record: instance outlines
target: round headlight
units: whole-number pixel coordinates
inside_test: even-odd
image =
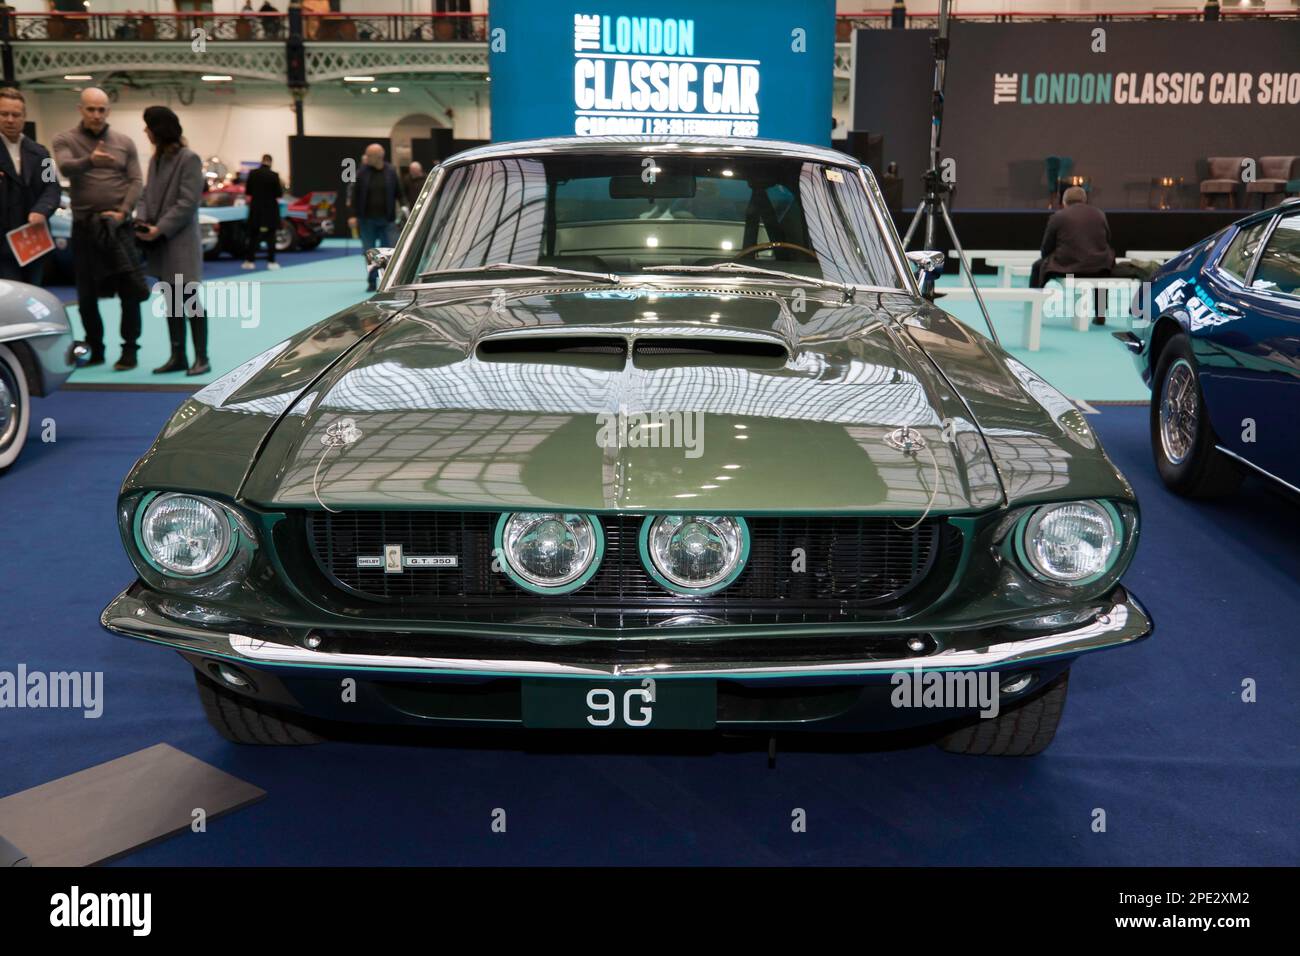
[[[550,513],[517,513],[504,516],[498,530],[498,544],[509,574],[519,584],[533,590],[558,593],[574,590],[586,583],[595,572],[603,542],[599,526],[585,515]]]
[[[731,583],[741,572],[748,553],[747,529],[743,519],[724,516],[670,515],[647,519],[642,544],[656,575],[669,589],[699,593],[722,588]]]
[[[1109,568],[1119,547],[1119,539],[1114,518],[1108,510],[1097,502],[1075,502],[1039,508],[1029,519],[1024,530],[1024,549],[1031,568],[1048,581],[1066,583],[1079,583],[1095,577]]]
[[[233,539],[231,524],[220,506],[210,500],[182,494],[167,493],[157,495],[146,505],[140,519],[138,528],[140,544],[147,558],[160,570],[170,575],[184,577],[196,577],[215,571],[229,555]]]

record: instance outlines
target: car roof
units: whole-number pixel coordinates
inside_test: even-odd
[[[443,163],[447,166],[487,159],[554,154],[581,154],[638,153],[653,149],[680,149],[684,152],[732,152],[752,155],[795,158],[835,165],[857,167],[860,163],[853,156],[835,149],[770,139],[744,139],[719,137],[657,136],[569,136],[496,143],[474,148],[455,154]]]
[[[1277,214],[1294,212],[1300,210],[1300,197],[1288,197],[1278,204],[1255,212],[1236,221],[1232,225],[1241,228],[1267,219]]]

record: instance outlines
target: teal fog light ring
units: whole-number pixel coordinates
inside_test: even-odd
[[[647,517],[640,528],[639,544],[643,565],[652,578],[664,588],[679,594],[700,595],[714,593],[731,585],[745,569],[750,549],[750,537],[747,524],[742,516],[660,515]],[[709,573],[688,575],[682,561],[693,561],[700,565],[712,560],[715,568]]]
[[[494,554],[507,576],[519,586],[533,593],[555,595],[570,593],[584,586],[598,572],[604,552],[604,538],[600,523],[591,516],[572,513],[503,513],[497,523],[494,536]],[[545,573],[544,565],[552,564],[551,573]]]

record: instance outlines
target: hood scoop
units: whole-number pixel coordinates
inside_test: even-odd
[[[675,365],[737,366],[751,368],[779,368],[784,366],[790,358],[787,346],[779,341],[745,337],[707,336],[654,336],[635,339],[633,345],[633,361],[638,367],[659,368]]]
[[[616,370],[625,366],[628,347],[627,338],[620,336],[534,335],[503,336],[481,340],[474,353],[481,361],[523,364],[556,364]]]
[[[536,332],[496,334],[480,340],[475,349],[475,356],[482,361],[493,362],[573,365],[617,370],[625,365],[630,350],[634,366],[653,369],[677,366],[724,366],[763,369],[784,367],[790,358],[790,350],[786,343],[772,336],[751,334],[728,334],[710,331],[698,334],[689,329],[676,329],[666,335],[638,329],[615,334],[594,333],[586,330],[580,334],[549,334]]]

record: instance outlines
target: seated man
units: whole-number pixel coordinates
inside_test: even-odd
[[[1040,250],[1042,257],[1033,264],[1030,279],[1031,288],[1041,288],[1050,280],[1072,274],[1077,277],[1108,277],[1115,262],[1115,255],[1109,244],[1110,234],[1105,213],[1088,205],[1087,191],[1078,186],[1067,188],[1063,196],[1064,206],[1049,219]],[[1105,315],[1098,311],[1094,324],[1105,324]]]

